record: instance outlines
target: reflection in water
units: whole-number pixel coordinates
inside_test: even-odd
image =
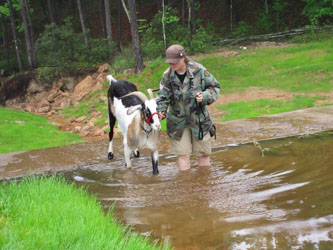
[[[256,145],[250,144],[237,147],[221,148],[214,149],[211,159],[213,165],[209,168],[198,168],[193,158],[193,169],[184,173],[177,170],[174,156],[162,155],[160,162],[160,176],[151,176],[150,156],[134,159],[134,167],[128,170],[124,169],[122,159],[105,164],[88,166],[71,174],[67,177],[88,187],[89,192],[96,194],[106,209],[116,202],[114,211],[117,218],[127,224],[133,225],[135,230],[154,239],[164,239],[165,243],[177,248],[218,249],[296,249],[304,248],[333,249],[333,136],[329,133],[324,136],[314,135],[301,138],[292,138],[261,142],[260,146],[264,151],[263,155]]]

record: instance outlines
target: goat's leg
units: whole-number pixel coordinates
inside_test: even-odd
[[[135,158],[139,158],[140,157],[140,153],[138,149],[135,149],[133,152],[133,154]]]
[[[112,113],[113,112],[109,111],[109,125],[110,129],[109,136],[109,141],[108,158],[110,160],[112,160],[114,156],[113,153],[113,131],[116,120],[116,119]]]
[[[158,161],[159,155],[157,150],[153,151],[151,151],[152,166],[153,168],[153,175],[155,175],[159,174],[158,167]]]
[[[132,150],[129,146],[128,148],[127,142],[124,138],[124,154],[126,165],[127,168],[131,168],[132,166],[131,160],[130,158],[132,151]]]

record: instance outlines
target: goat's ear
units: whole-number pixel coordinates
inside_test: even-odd
[[[142,110],[145,110],[146,108],[145,103],[142,103],[141,106],[142,106]]]
[[[130,115],[134,113],[135,111],[140,110],[142,109],[142,105],[140,104],[137,105],[129,107],[129,109],[127,111],[127,115]]]

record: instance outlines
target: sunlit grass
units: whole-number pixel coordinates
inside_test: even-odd
[[[96,197],[87,195],[89,194],[83,189],[76,189],[74,184],[67,184],[63,178],[53,176],[49,178],[45,177],[28,177],[20,182],[13,181],[9,183],[2,183],[0,186],[0,243],[1,249],[158,249],[157,242],[153,245],[148,238],[144,238],[129,230],[128,226],[124,226],[115,220],[112,211],[105,215]]]
[[[297,96],[290,100],[285,101],[265,99],[261,99],[252,101],[242,102],[235,102],[226,104],[219,106],[219,109],[225,111],[222,119],[221,117],[221,121],[225,121],[241,119],[246,118],[251,118],[264,115],[267,115],[280,113],[287,112],[303,108],[307,108],[314,107],[315,102],[322,97],[307,97]]]
[[[58,146],[79,143],[84,141],[79,135],[59,130],[56,126],[49,123],[46,117],[34,115],[30,113],[2,108],[0,108],[0,153],[16,152]]]

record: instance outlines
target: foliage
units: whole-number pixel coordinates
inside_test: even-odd
[[[167,47],[173,44],[179,44],[183,45],[186,49],[187,53],[196,53],[203,52],[209,47],[213,37],[212,33],[209,32],[213,30],[210,25],[210,29],[205,29],[201,24],[197,32],[193,36],[191,46],[189,46],[190,42],[189,34],[187,28],[179,24],[179,19],[177,15],[177,11],[169,6],[166,6],[165,9],[164,18],[166,41],[166,47]],[[149,24],[142,24],[141,27],[142,47],[145,56],[150,59],[153,59],[158,57],[164,55],[165,50],[163,42],[163,36],[162,17],[163,13],[161,11],[157,13]]]
[[[89,48],[83,42],[83,33],[75,33],[71,18],[67,18],[62,25],[50,24],[45,26],[45,30],[37,40],[36,43],[36,48],[38,52],[38,61],[42,67],[54,67],[60,71],[70,72],[78,68],[89,67],[93,64],[104,62],[109,56],[109,52],[113,49],[109,47],[105,39],[91,39]]]
[[[61,131],[54,125],[49,123],[46,117],[34,115],[29,113],[19,111],[0,108],[0,154],[5,153],[22,151],[36,149],[79,143],[84,141],[79,135]]]
[[[112,58],[110,70],[110,72],[115,73],[120,73],[127,69],[135,68],[135,61],[133,55],[133,48],[131,47],[125,47],[121,53],[116,53]]]
[[[0,244],[2,249],[158,249],[157,242],[151,243],[148,238],[144,238],[133,232],[125,226],[116,221],[111,210],[105,216],[100,204],[95,196],[89,196],[86,190],[81,188],[77,189],[74,184],[68,184],[64,177],[50,176],[52,177],[43,176],[39,177],[33,176],[25,177],[21,182],[15,181],[8,183],[1,183],[0,188]]]
[[[237,24],[239,25],[235,28],[234,29],[232,33],[232,36],[237,38],[238,37],[242,37],[246,36],[251,35],[252,31],[252,27],[249,25],[244,21],[241,21]]]
[[[285,11],[288,6],[288,2],[285,0],[275,0],[272,6],[274,19],[276,28],[276,31],[279,32],[284,29],[284,23],[283,16]]]
[[[273,30],[274,24],[273,18],[271,15],[267,15],[264,10],[262,12],[258,14],[258,18],[256,22],[256,33],[261,34],[263,34],[271,32]]]
[[[305,8],[304,8],[302,13],[306,16],[307,16],[310,21],[311,24],[314,25],[327,24],[332,23],[333,15],[333,4],[332,0],[302,0],[307,3],[306,4]]]

